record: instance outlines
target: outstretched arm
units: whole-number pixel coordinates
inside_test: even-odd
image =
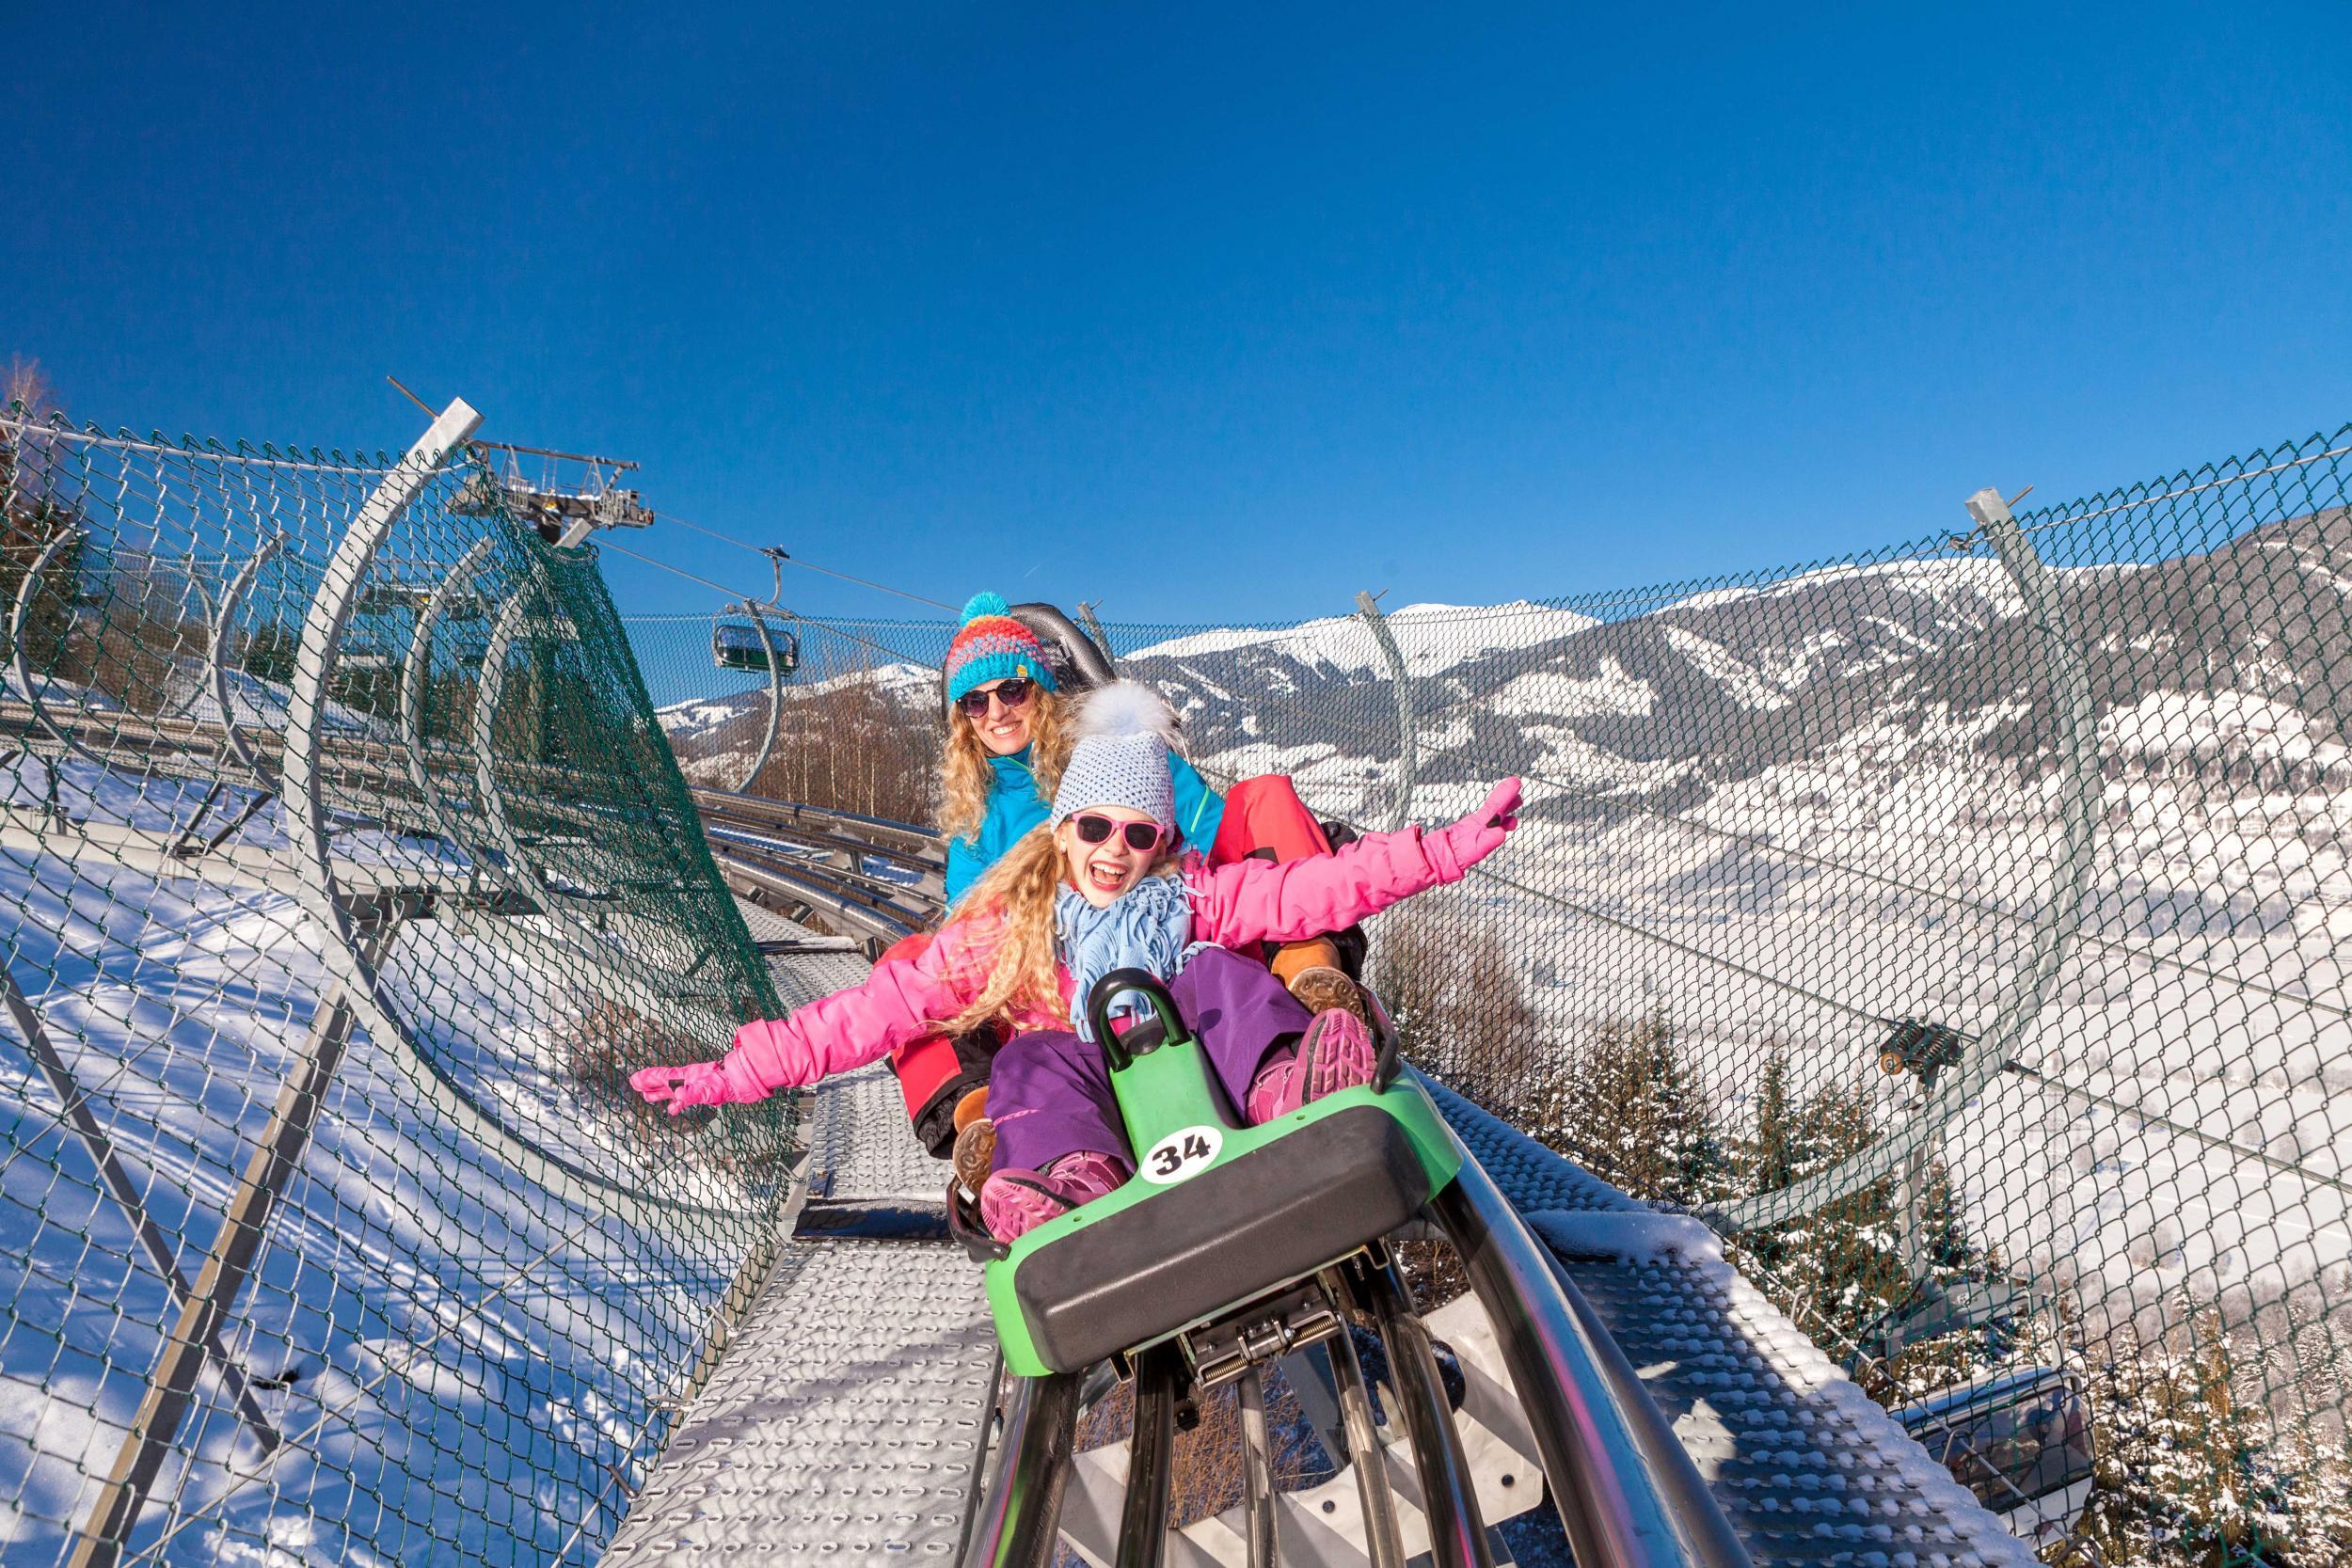
[[[1263,941],[1292,942],[1341,929],[1432,886],[1457,880],[1474,864],[1498,849],[1516,824],[1521,784],[1515,777],[1499,784],[1481,806],[1456,823],[1435,829],[1409,827],[1399,832],[1369,834],[1333,852],[1278,863],[1248,859],[1210,869],[1197,883],[1203,895],[1198,918],[1202,938],[1232,947]]]
[[[961,1012],[977,993],[987,971],[977,951],[970,922],[951,922],[927,949],[914,958],[881,962],[865,982],[819,999],[777,1021],[755,1021],[738,1029],[731,1051],[716,1062],[649,1068],[632,1074],[631,1085],[646,1099],[676,1112],[690,1106],[757,1101],[781,1088],[803,1086],[870,1063]]]

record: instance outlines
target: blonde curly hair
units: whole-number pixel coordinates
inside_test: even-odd
[[[1061,992],[1055,913],[1056,897],[1066,878],[1066,863],[1054,830],[1041,824],[1019,839],[966,894],[959,919],[1001,928],[991,955],[989,977],[971,1005],[942,1027],[948,1034],[961,1034],[988,1022],[1009,1021],[1017,1014],[1032,1009],[1061,1017],[1067,1010]],[[1149,875],[1171,875],[1178,861],[1171,846],[1153,863]]]
[[[979,738],[975,725],[951,705],[946,711],[946,728],[941,767],[939,829],[949,839],[974,838],[985,819],[988,801],[995,782],[989,752]],[[1051,801],[1069,757],[1073,739],[1066,704],[1059,693],[1039,687],[1034,701],[1034,711],[1030,722],[1029,764],[1041,800]]]

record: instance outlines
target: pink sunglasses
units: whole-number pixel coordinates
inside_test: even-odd
[[[1154,823],[1132,821],[1122,823],[1093,813],[1078,813],[1071,818],[1082,842],[1092,846],[1107,842],[1115,832],[1120,832],[1128,847],[1139,853],[1148,853],[1156,847],[1168,832]]]

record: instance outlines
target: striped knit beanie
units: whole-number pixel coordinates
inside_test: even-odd
[[[1033,680],[1049,691],[1057,688],[1038,636],[1009,614],[1006,600],[998,594],[984,592],[972,596],[963,609],[961,625],[950,644],[944,662],[947,702],[952,705],[978,685],[1020,676]]]

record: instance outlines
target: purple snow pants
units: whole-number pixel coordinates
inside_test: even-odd
[[[1067,1030],[1018,1034],[999,1051],[993,1066],[987,1108],[997,1131],[994,1169],[1041,1170],[1057,1157],[1086,1149],[1110,1153],[1134,1165],[1102,1051]],[[1238,1111],[1245,1106],[1250,1083],[1270,1050],[1296,1042],[1311,1016],[1263,966],[1223,948],[1202,950],[1186,964],[1168,989],[1181,1016],[1199,1040],[1230,1102]]]

